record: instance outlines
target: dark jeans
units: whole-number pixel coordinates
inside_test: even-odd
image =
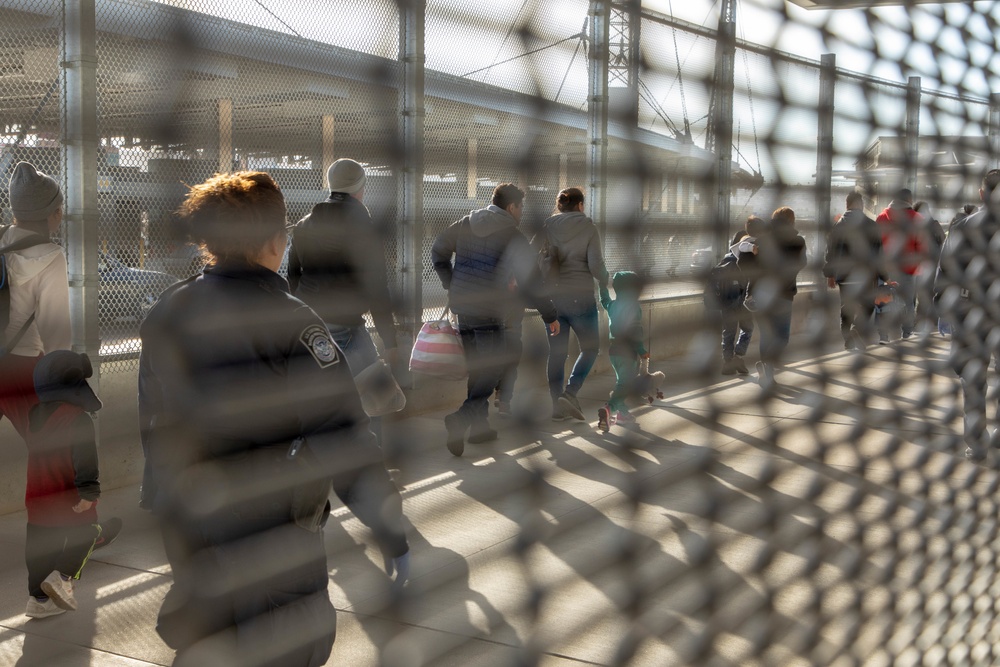
[[[1000,350],[991,348],[989,342],[989,330],[981,331],[969,330],[959,325],[954,327],[951,340],[951,351],[950,360],[952,368],[960,379],[963,394],[964,438],[967,446],[978,452],[984,452],[989,445],[990,435],[987,427],[990,421],[987,412],[987,379],[991,358],[996,357]],[[994,409],[999,409],[995,403]]]
[[[777,364],[790,339],[790,333],[792,313],[792,300],[780,298],[775,298],[768,308],[757,312],[757,321],[760,331],[759,345],[761,361],[773,365]]]
[[[747,353],[754,329],[754,322],[752,314],[741,305],[737,308],[726,308],[721,311],[722,323],[722,351],[724,360],[729,360],[736,356],[743,356]]]
[[[457,318],[468,370],[467,397],[458,412],[474,430],[487,427],[489,399],[499,383],[505,368],[504,322],[494,318],[463,315],[459,314]]]
[[[522,336],[522,329],[525,310],[521,309],[507,318],[504,327],[504,346],[505,350],[504,363],[504,369],[497,389],[501,401],[508,404],[512,401],[514,387],[518,376],[518,368],[523,351]]]
[[[549,336],[548,380],[550,392],[553,401],[565,391],[575,396],[579,391],[597,359],[600,344],[597,306],[593,297],[554,299],[561,331],[555,336]],[[564,388],[565,366],[568,354],[570,330],[576,333],[581,351],[573,367],[569,381]]]
[[[861,283],[841,283],[839,287],[841,303],[841,332],[845,342],[849,342],[851,330],[857,331],[863,340],[867,343],[873,328],[872,321],[875,310],[875,295],[873,285]]]
[[[27,523],[25,553],[25,560],[28,572],[28,590],[30,595],[40,597],[45,595],[40,585],[51,572],[56,571],[64,575],[78,578],[89,557],[99,533],[99,528],[93,524],[53,527]]]
[[[380,357],[365,324],[352,327],[345,327],[327,323],[327,327],[334,341],[344,354],[350,368],[352,377],[356,377],[360,372],[372,364]],[[370,429],[376,437],[378,444],[382,447],[382,422],[381,417],[370,417]]]

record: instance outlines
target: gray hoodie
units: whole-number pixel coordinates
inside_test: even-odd
[[[556,250],[559,268],[558,282],[551,289],[552,298],[593,298],[595,278],[601,288],[606,288],[608,281],[608,274],[604,262],[599,233],[593,221],[582,212],[573,211],[555,215],[547,219],[536,241],[536,245],[540,247],[542,239],[547,238],[551,247]]]

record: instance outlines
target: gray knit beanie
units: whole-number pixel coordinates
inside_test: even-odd
[[[63,203],[63,196],[57,183],[53,178],[39,171],[29,162],[19,162],[15,167],[9,180],[9,196],[11,210],[14,218],[19,221],[43,221]]]
[[[363,189],[366,183],[366,176],[364,168],[354,160],[343,158],[334,162],[328,169],[327,176],[331,192],[336,192],[350,194],[356,193]]]

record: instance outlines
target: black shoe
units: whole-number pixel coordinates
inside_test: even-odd
[[[721,373],[722,375],[729,376],[736,375],[737,371],[733,359],[725,359],[722,366]]]
[[[444,416],[444,421],[447,432],[447,438],[446,445],[448,449],[454,456],[459,457],[464,453],[465,437],[465,433],[468,428],[467,422],[457,413],[452,413]]]
[[[119,518],[113,517],[105,521],[99,523],[101,532],[94,544],[94,550],[108,546],[115,541],[120,533],[123,526],[123,521]]]
[[[577,397],[568,392],[564,392],[558,399],[559,406],[567,413],[574,418],[581,421],[585,421],[586,419]]]
[[[478,428],[471,432],[467,440],[469,444],[481,444],[494,441],[498,438],[498,432],[488,427],[483,428]]]
[[[748,369],[742,357],[740,356],[734,356],[732,360],[735,369],[737,374],[742,375],[748,375],[749,373]]]

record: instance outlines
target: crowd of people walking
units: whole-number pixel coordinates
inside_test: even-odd
[[[331,654],[336,625],[322,531],[330,511],[331,489],[370,531],[383,554],[390,589],[397,595],[409,577],[410,552],[400,494],[389,473],[377,414],[365,405],[360,377],[382,358],[398,370],[399,347],[383,249],[364,201],[367,176],[361,163],[340,158],[326,171],[331,195],[290,228],[282,190],[269,174],[253,171],[219,174],[190,188],[178,214],[188,233],[208,254],[207,268],[165,291],[142,323],[137,398],[144,466],[140,505],[156,514],[174,579],[158,617],[157,632],[177,653],[176,664],[321,665]],[[548,334],[547,380],[551,420],[589,420],[578,397],[600,353],[599,305],[607,312],[614,389],[595,415],[599,430],[635,423],[627,402],[637,394],[654,394],[663,374],[648,374],[649,348],[640,299],[645,278],[627,267],[608,275],[598,226],[586,213],[586,193],[572,186],[557,193],[553,212],[530,240],[521,230],[526,192],[512,183],[498,184],[487,207],[471,211],[434,238],[431,260],[455,317],[467,374],[465,401],[444,417],[445,446],[455,456],[498,437],[489,420],[492,396],[499,416],[509,416],[521,353],[525,307],[539,312]],[[93,549],[116,538],[121,521],[99,522],[96,506],[101,490],[92,416],[102,404],[87,382],[93,371],[87,356],[72,352],[66,254],[48,238],[61,225],[63,197],[54,179],[21,162],[8,185],[15,224],[0,230],[0,409],[28,445],[26,564],[28,572],[28,617],[43,618],[77,608],[72,590]],[[848,193],[845,210],[829,233],[822,269],[829,288],[840,291],[840,332],[847,351],[914,335],[920,320],[938,319],[953,332],[951,361],[963,387],[967,457],[989,464],[999,436],[987,426],[986,371],[1000,347],[995,309],[1000,272],[992,266],[1000,231],[994,211],[1000,169],[982,179],[982,207],[953,222],[947,235],[905,189],[874,219],[865,214],[862,193]],[[809,258],[792,209],[780,206],[766,219],[751,215],[707,280],[705,300],[710,321],[721,330],[722,374],[750,375],[744,358],[756,333],[759,342],[758,383],[772,393],[789,340],[798,279]],[[364,322],[369,313],[383,344],[380,354]],[[580,349],[566,376],[571,334]],[[277,273],[287,253],[288,279]]]

